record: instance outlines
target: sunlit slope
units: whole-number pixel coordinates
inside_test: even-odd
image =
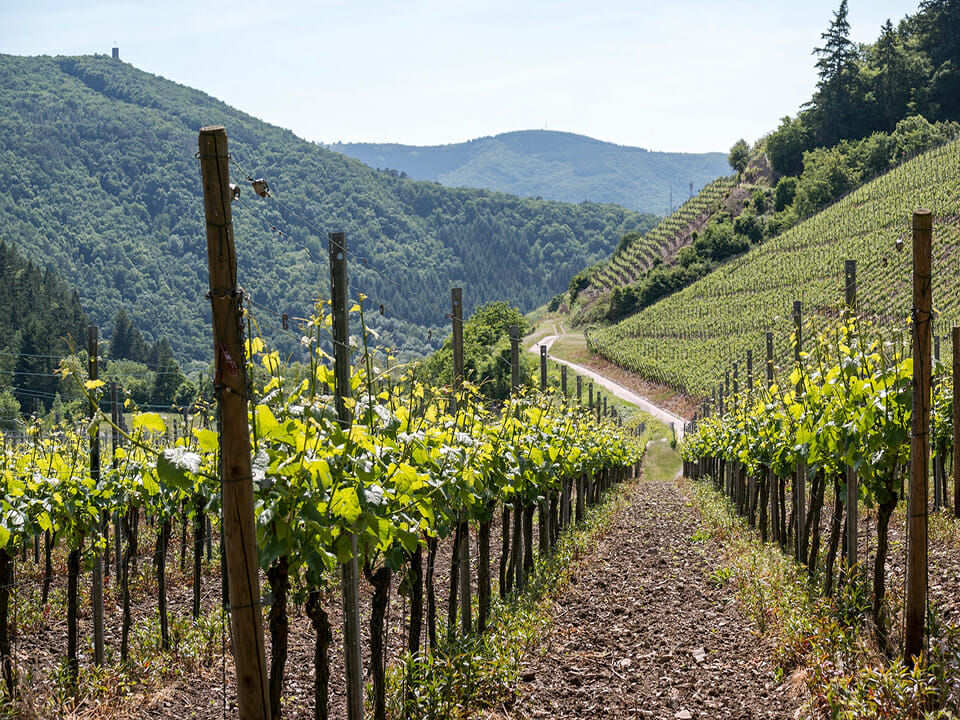
[[[843,271],[845,258],[857,260],[859,311],[886,323],[906,323],[909,319],[912,289],[911,248],[913,210],[925,206],[934,215],[933,296],[936,313],[935,333],[945,336],[953,324],[960,323],[960,272],[957,254],[960,237],[960,140],[919,156],[857,190],[833,206],[713,272],[702,280],[612,327],[588,335],[593,348],[623,366],[695,395],[709,395],[735,360],[744,368],[747,350],[752,348],[757,368],[765,352],[765,332],[773,331],[776,357],[781,365],[790,355],[791,314],[794,300],[801,300],[805,317],[835,314],[843,299]],[[896,239],[903,239],[903,251],[897,252]]]

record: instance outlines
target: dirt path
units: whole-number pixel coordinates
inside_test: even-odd
[[[589,377],[595,382],[616,396],[639,407],[643,411],[655,417],[669,427],[673,426],[677,434],[678,441],[682,440],[685,420],[678,416],[654,404],[647,399],[590,369],[584,366],[562,359],[550,356],[553,361],[568,366],[581,375]],[[527,350],[538,355],[540,346],[546,346],[548,350],[560,335],[549,335],[540,339]]]
[[[633,490],[627,506],[618,515],[596,553],[555,606],[555,622],[538,655],[530,660],[513,718],[585,718],[730,719],[793,718],[797,705],[773,679],[773,669],[749,622],[738,612],[732,588],[717,588],[708,581],[710,548],[692,539],[700,523],[674,482],[643,481]]]

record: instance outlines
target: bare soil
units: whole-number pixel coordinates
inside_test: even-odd
[[[802,703],[774,681],[774,671],[762,638],[738,610],[732,587],[714,587],[707,578],[719,551],[693,539],[699,526],[697,515],[674,482],[642,482],[637,484],[628,505],[619,513],[593,558],[556,602],[554,627],[542,643],[540,655],[530,659],[514,718],[728,718],[732,719],[791,718]]]

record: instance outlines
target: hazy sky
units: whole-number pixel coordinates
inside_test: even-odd
[[[141,69],[208,92],[244,111],[317,142],[356,141],[443,144],[513,130],[542,128],[570,131],[621,144],[671,151],[726,151],[739,136],[753,142],[809,98],[816,82],[813,51],[840,0],[551,0],[461,0],[280,0],[253,2],[106,0],[0,0],[0,52],[22,55],[107,53],[118,44],[122,59]],[[916,10],[919,0],[848,0],[853,39],[872,43],[888,16],[895,22]]]

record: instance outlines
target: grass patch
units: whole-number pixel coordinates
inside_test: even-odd
[[[648,446],[644,462],[644,478],[651,481],[670,481],[676,478],[682,467],[682,462],[678,452],[665,440],[651,442]],[[667,438],[669,432],[665,432],[662,437]]]
[[[753,621],[757,632],[774,650],[774,660],[779,681],[788,676],[808,694],[802,717],[844,720],[947,718],[960,711],[960,629],[941,625],[935,621],[935,611],[930,614],[930,651],[915,665],[907,666],[898,658],[890,659],[876,648],[870,623],[870,591],[864,579],[845,584],[834,597],[824,598],[808,580],[806,570],[781,553],[777,545],[761,543],[756,533],[749,530],[725,496],[703,483],[687,487],[704,524],[697,538],[714,540],[720,550],[720,561],[707,580],[718,586],[733,584],[743,611]]]

